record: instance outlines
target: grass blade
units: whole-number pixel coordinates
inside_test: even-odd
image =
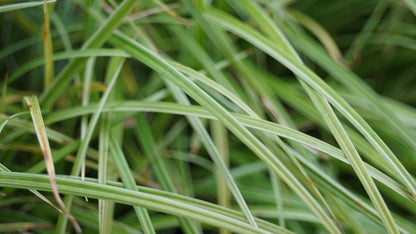
[[[211,204],[186,197],[161,191],[145,189],[145,192],[136,192],[121,188],[121,184],[104,185],[98,184],[96,180],[90,181],[83,181],[79,179],[64,177],[57,177],[58,187],[62,193],[111,200],[120,203],[143,207],[180,216],[194,219],[204,223],[226,228],[235,232],[251,234],[258,233],[266,234],[275,233],[293,233],[289,231],[267,222],[261,221],[258,218],[258,223],[262,224],[260,228],[255,228],[245,222],[241,213]],[[8,173],[0,173],[0,186],[7,187],[23,188],[32,187],[37,190],[44,191],[51,191],[47,176],[12,172]],[[34,180],[37,183],[33,184]]]
[[[58,61],[68,59],[72,59],[77,58],[84,59],[88,60],[89,57],[113,57],[111,56],[120,57],[128,57],[128,54],[123,52],[119,50],[109,49],[88,49],[84,50],[77,50],[65,52],[59,52],[54,54],[53,59],[54,61]],[[19,70],[11,74],[8,80],[8,84],[10,85],[23,75],[31,70],[36,68],[42,65],[46,62],[43,57],[39,57],[28,62],[21,66]]]
[[[45,126],[43,120],[38,100],[36,96],[32,96],[24,98],[29,108],[32,118],[36,133],[42,152],[46,166],[47,171],[48,173],[53,194],[56,200],[64,213],[71,221],[77,233],[81,233],[81,228],[73,217],[69,212],[59,195],[56,180],[55,170],[53,161],[52,157],[52,153],[50,148]]]
[[[49,15],[50,15],[49,11],[53,9],[53,4],[48,7],[47,2],[48,1],[44,0],[43,11],[44,16],[43,21],[43,45],[45,62],[44,73],[44,88],[47,89],[52,82],[53,80],[54,75],[53,54],[53,49],[50,30]]]
[[[108,169],[109,145],[111,125],[111,113],[106,113],[102,115],[100,122],[99,143],[98,173],[98,183],[105,184],[107,183],[109,170]],[[98,210],[99,226],[99,232],[105,234],[111,233],[113,222],[113,212],[114,206],[113,202],[104,200],[99,200]],[[85,161],[83,166],[85,167]]]
[[[49,3],[53,3],[57,1],[55,0],[50,0],[46,1],[41,1],[25,2],[21,3],[11,4],[0,6],[0,13],[10,11],[21,9],[38,6]]]
[[[111,154],[117,167],[123,182],[126,188],[133,191],[138,191],[133,176],[130,172],[129,166],[121,149],[116,140],[112,137],[109,142]],[[136,206],[135,205],[134,209],[141,224],[144,233],[155,233],[150,217],[146,209]]]
[[[232,114],[240,123],[247,127],[258,130],[292,140],[327,154],[345,163],[349,163],[341,150],[327,143],[303,133],[281,125],[264,120],[260,120],[255,118],[239,114]],[[215,119],[212,115],[200,107],[192,106],[186,106],[172,103],[139,102],[132,102],[122,102],[108,103],[103,109],[104,112],[156,112],[195,116],[204,118]],[[384,183],[405,198],[414,201],[416,200],[408,193],[407,189],[403,188],[398,182],[388,183],[386,181],[395,181],[387,176],[370,165],[366,163],[366,166],[371,175],[382,183]],[[46,120],[51,123],[73,117],[93,113],[97,106],[88,106],[84,108],[72,108],[52,116]],[[384,176],[376,176],[378,174]]]

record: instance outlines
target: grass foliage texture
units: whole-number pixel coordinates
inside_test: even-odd
[[[0,233],[187,233],[416,233],[416,227],[416,75],[416,3],[412,0],[329,1],[319,0],[300,1],[284,0],[77,0],[23,1],[1,0],[0,8]]]

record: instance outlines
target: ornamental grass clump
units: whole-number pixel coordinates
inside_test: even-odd
[[[273,1],[259,0],[195,1],[127,0],[12,1],[0,1],[0,77],[0,232],[69,233],[398,233],[414,233],[416,229],[416,182],[414,177],[416,148],[415,44],[416,5],[410,0],[398,1]]]

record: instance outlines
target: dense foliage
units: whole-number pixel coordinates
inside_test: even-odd
[[[343,233],[416,233],[416,182],[414,177],[416,149],[416,65],[416,3],[412,0],[349,1],[233,0],[182,0],[178,1],[148,0],[107,0],[7,1],[0,1],[0,232],[68,233],[73,232],[94,233]]]

